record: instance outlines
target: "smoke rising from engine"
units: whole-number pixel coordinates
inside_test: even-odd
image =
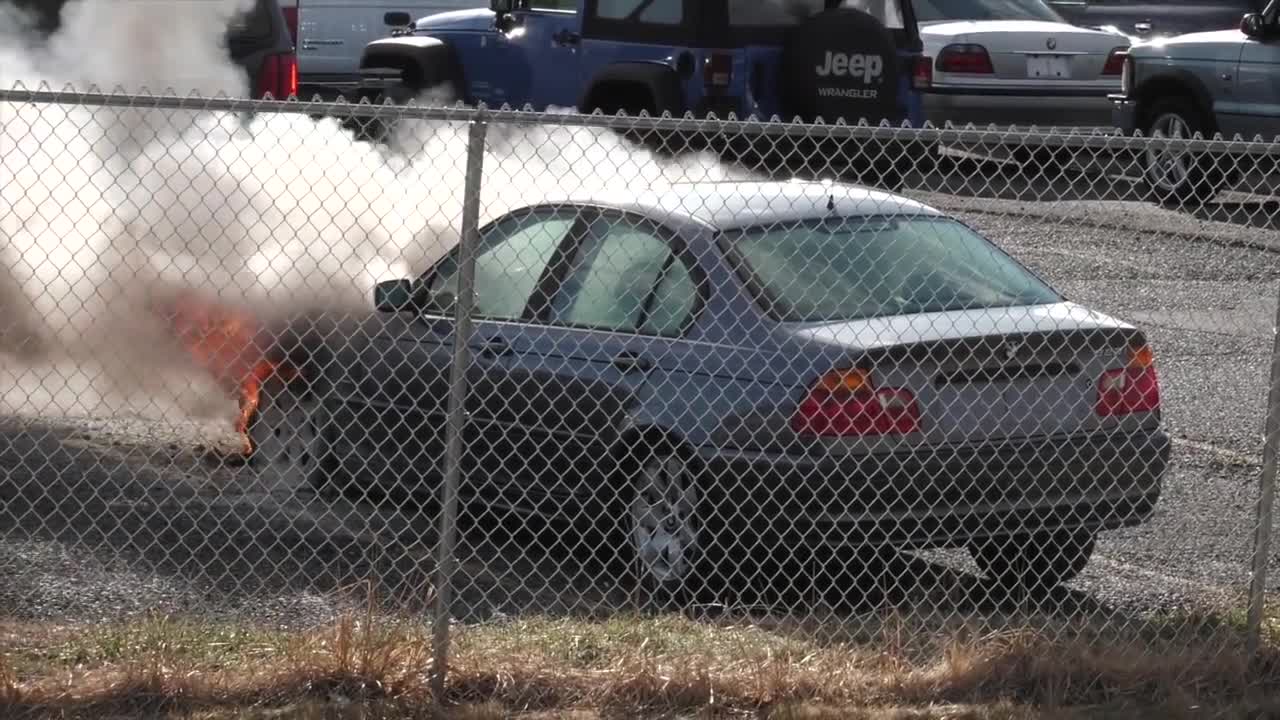
[[[197,374],[153,309],[181,291],[201,293],[266,320],[295,312],[368,313],[373,283],[418,272],[458,241],[468,128],[462,123],[402,122],[390,147],[357,140],[334,119],[313,120],[304,114],[259,114],[249,117],[229,113],[79,106],[0,102],[0,318],[0,381],[12,388],[1,398],[6,412],[87,414],[234,415],[225,390]],[[59,31],[42,41],[17,9],[0,3],[0,88],[62,89],[243,96],[248,93],[244,72],[230,61],[223,40],[225,26],[250,0],[79,0],[66,4]],[[600,130],[528,126],[492,129],[482,194],[482,222],[513,205],[587,191],[633,191],[673,181],[726,177],[726,171],[706,156],[691,156],[665,162],[615,134]]]

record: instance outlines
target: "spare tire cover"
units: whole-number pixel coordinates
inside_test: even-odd
[[[896,123],[905,117],[898,101],[900,72],[895,40],[889,30],[874,16],[852,8],[836,8],[814,14],[792,29],[784,47],[782,86],[787,121],[796,116],[811,122],[820,116],[828,124],[842,118],[846,123],[855,124],[862,120],[874,125],[886,120]]]

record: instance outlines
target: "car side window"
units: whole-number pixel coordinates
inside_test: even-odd
[[[634,20],[642,23],[663,24],[680,24],[683,20],[684,0],[598,0],[596,13],[599,18],[610,20]]]
[[[510,219],[491,227],[482,237],[475,267],[475,317],[500,320],[519,320],[545,271],[563,240],[577,220],[577,212],[560,211],[553,213],[537,213]],[[456,253],[439,265],[431,281],[431,291],[457,293],[459,269]]]
[[[607,217],[597,220],[578,248],[563,282],[551,301],[552,323],[623,332],[642,332],[660,334],[678,334],[691,311],[696,293],[687,269],[673,256],[670,246],[651,226],[615,217]]]
[[[671,336],[679,335],[683,330],[696,305],[698,292],[696,282],[686,265],[674,257],[662,274],[640,330],[644,334]]]

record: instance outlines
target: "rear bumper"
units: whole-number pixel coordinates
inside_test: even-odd
[[[765,523],[730,529],[787,538],[808,545],[840,545],[878,543],[918,547],[955,547],[977,538],[1055,528],[1086,528],[1094,531],[1142,524],[1154,510],[1170,455],[1170,440],[1161,430],[1013,441],[996,445],[938,448],[902,453],[848,457],[703,452],[709,485],[723,508],[717,515],[744,519],[769,518]]]
[[[1054,96],[1043,95],[990,94],[964,90],[950,91],[940,89],[922,94],[925,119],[937,127],[944,127],[947,122],[959,127],[970,124],[983,127],[993,124],[997,126],[1029,126],[1071,128],[1110,128],[1112,119],[1111,104],[1108,98],[1103,94]]]

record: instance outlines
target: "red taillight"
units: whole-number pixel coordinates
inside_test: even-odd
[[[296,54],[291,53],[268,55],[263,62],[259,78],[258,97],[262,98],[268,95],[277,100],[284,100],[297,95],[298,89],[298,70]]]
[[[1120,76],[1123,72],[1125,61],[1128,51],[1126,47],[1120,47],[1112,50],[1107,59],[1102,72],[1102,76]]]
[[[296,5],[292,7],[283,7],[282,9],[286,21],[286,25],[290,33],[295,48],[297,44],[298,20],[298,9]]]
[[[833,371],[822,378],[800,404],[792,421],[792,429],[799,434],[826,436],[868,436],[912,433],[918,430],[920,415],[915,396],[908,390],[897,388],[875,388],[868,373],[862,370]]]
[[[1105,371],[1098,382],[1097,391],[1096,412],[1099,416],[1106,417],[1156,411],[1160,408],[1160,387],[1152,350],[1148,345],[1130,350],[1129,361],[1126,367]]]
[[[993,74],[994,70],[991,60],[987,51],[983,46],[975,44],[953,44],[942,49],[937,58],[936,66],[939,71],[950,73],[981,74]]]
[[[704,61],[703,76],[705,85],[709,87],[726,88],[731,84],[733,69],[733,59],[732,55],[720,53],[711,53]]]
[[[916,57],[914,64],[912,79],[913,88],[919,90],[927,89],[931,87],[933,74],[932,59],[926,56]]]

